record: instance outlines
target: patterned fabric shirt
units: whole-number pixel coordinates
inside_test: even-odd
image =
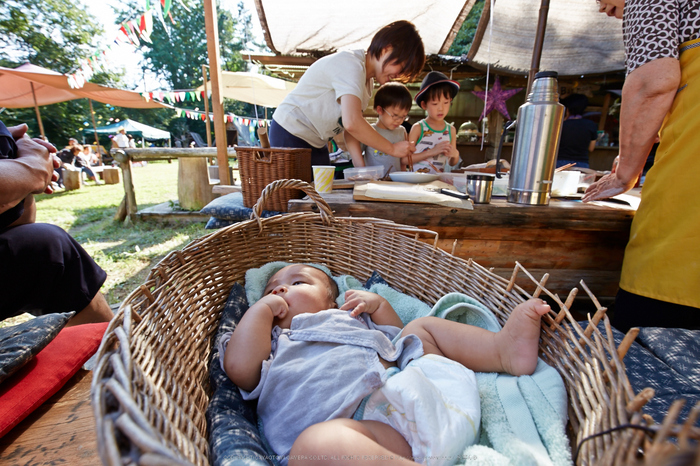
[[[626,66],[628,74],[644,64],[659,58],[679,58],[679,48],[682,43],[700,38],[700,0],[627,0],[624,9],[624,23],[623,28],[626,53]]]

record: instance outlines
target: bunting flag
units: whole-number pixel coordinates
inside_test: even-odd
[[[151,35],[153,31],[153,14],[158,17],[169,38],[171,34],[165,22],[165,17],[168,16],[173,25],[175,23],[172,13],[172,0],[157,0],[151,4],[151,0],[146,0],[146,9],[144,13],[135,18],[123,22],[117,32],[113,42],[118,45],[122,43],[132,45],[137,49],[141,46],[141,41],[152,43]],[[81,88],[85,82],[90,80],[94,73],[100,68],[106,69],[110,64],[106,57],[106,50],[98,50],[91,56],[81,61],[80,65],[74,73],[68,75],[69,85],[74,88]],[[179,3],[186,11],[190,11],[183,0]],[[111,45],[106,45],[106,49],[112,52]]]
[[[251,118],[238,116],[234,114],[226,113],[223,117],[224,123],[238,123],[239,125],[246,126],[268,127],[272,121],[263,119],[253,119]],[[213,113],[206,114],[206,113],[195,110],[181,109],[175,109],[176,117],[180,118],[184,117],[189,119],[196,120],[206,121],[208,116],[210,121],[214,122],[214,117]]]

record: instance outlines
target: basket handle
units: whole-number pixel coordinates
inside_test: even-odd
[[[296,179],[283,179],[276,180],[268,184],[263,190],[257,202],[253,207],[251,217],[256,219],[262,231],[262,226],[261,217],[263,209],[268,199],[271,197],[272,193],[278,189],[298,189],[304,191],[315,203],[319,209],[322,220],[325,225],[330,225],[335,219],[330,207],[327,203],[310,184],[304,181]]]

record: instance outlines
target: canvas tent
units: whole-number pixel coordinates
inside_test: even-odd
[[[137,92],[113,88],[88,82],[82,88],[74,89],[69,86],[67,76],[32,64],[26,63],[16,68],[10,68],[0,67],[0,108],[21,108],[34,107],[41,132],[43,137],[43,128],[39,108],[41,106],[82,98],[93,100],[110,105],[129,108],[170,108],[170,106],[155,101],[147,101]]]
[[[589,0],[552,0],[548,2],[549,8],[539,68],[558,72],[560,76],[576,76],[617,72],[625,70],[622,31],[622,21],[598,12],[598,4]],[[497,0],[494,4],[494,11],[490,13],[490,1],[486,0],[483,13],[468,55],[470,65],[484,69],[490,62],[492,71],[504,74],[526,75],[531,67],[531,61],[537,32],[538,16],[542,0]]]
[[[344,49],[367,49],[375,33],[384,26],[396,20],[409,20],[415,24],[423,40],[426,54],[443,54],[447,52],[462,23],[476,0],[357,0],[341,2],[330,2],[326,0],[255,0],[256,8],[267,44],[273,52],[284,55],[314,52],[328,52]]]
[[[158,102],[147,101],[137,92],[113,88],[88,82],[82,88],[74,89],[69,86],[67,76],[45,68],[26,63],[16,68],[8,68],[0,67],[0,107],[13,108],[22,108],[47,105],[74,99],[86,98],[114,106],[130,108],[169,108],[169,106]]]
[[[135,121],[130,119],[126,119],[119,122],[106,126],[96,128],[98,134],[105,135],[113,135],[117,133],[120,128],[124,128],[128,134],[143,140],[160,140],[167,139],[170,144],[170,132],[158,129]],[[91,129],[85,129],[84,134],[93,134],[95,130]]]
[[[223,96],[227,98],[252,104],[267,107],[277,107],[285,97],[296,85],[296,83],[260,74],[245,72],[235,72],[221,71],[220,78],[222,88]],[[197,89],[198,93],[204,90],[204,84]],[[212,84],[208,81],[206,89],[211,89]]]

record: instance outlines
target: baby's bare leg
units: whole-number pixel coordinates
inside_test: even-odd
[[[403,334],[415,334],[422,340],[425,353],[441,355],[458,362],[475,372],[506,372],[513,375],[524,375],[533,373],[537,364],[538,347],[540,331],[540,318],[551,309],[543,300],[532,299],[515,307],[511,315],[502,330],[496,333],[481,328],[432,317],[421,318],[411,322],[405,328]]]
[[[321,465],[326,464],[341,465],[372,464],[380,465],[395,464],[400,465],[417,464],[410,460],[412,453],[411,448],[404,438],[397,431],[387,424],[375,421],[358,421],[350,419],[336,419],[313,425],[302,432],[295,442],[291,450],[289,461],[290,466],[301,465],[311,463]],[[313,461],[308,460],[313,457]]]

